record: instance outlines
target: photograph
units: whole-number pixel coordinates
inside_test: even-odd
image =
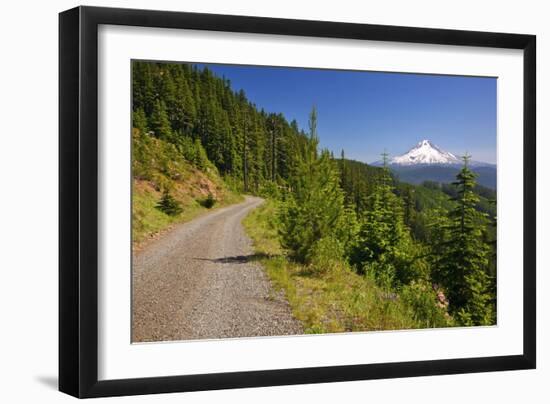
[[[273,66],[222,64],[184,61],[131,60],[131,191],[131,281],[131,343],[137,343],[448,328],[461,327],[497,326],[497,77],[491,77]]]

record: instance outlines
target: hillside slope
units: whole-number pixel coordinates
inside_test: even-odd
[[[132,238],[134,243],[140,243],[155,236],[160,231],[168,227],[172,224],[189,220],[212,208],[228,205],[239,201],[243,198],[228,187],[218,173],[217,169],[206,160],[202,162],[204,166],[202,170],[187,161],[173,145],[145,134],[135,129],[133,133],[133,143]],[[181,208],[181,213],[173,215],[163,212],[159,207],[160,201],[167,192]],[[209,198],[213,205],[209,207]]]

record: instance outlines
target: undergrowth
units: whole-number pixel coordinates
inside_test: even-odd
[[[248,233],[253,240],[257,255],[264,257],[262,262],[271,281],[275,288],[284,292],[295,316],[303,325],[305,333],[333,333],[342,332],[444,327],[452,325],[452,319],[447,315],[445,310],[436,305],[434,293],[428,285],[412,284],[402,289],[399,293],[391,292],[380,287],[371,276],[356,273],[347,263],[323,258],[315,259],[308,265],[296,263],[287,257],[278,240],[277,205],[272,201],[268,201],[248,215],[243,222]]]

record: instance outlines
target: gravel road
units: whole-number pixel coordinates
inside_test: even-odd
[[[177,226],[169,232],[133,256],[132,313],[132,342],[162,341],[195,339],[284,335],[294,335],[303,333],[301,325],[292,315],[290,308],[283,295],[274,291],[261,265],[254,254],[251,242],[241,224],[242,219],[252,210],[263,202],[261,198],[247,197],[243,203],[220,209],[189,222]]]

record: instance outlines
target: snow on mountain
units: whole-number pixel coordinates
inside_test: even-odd
[[[425,181],[434,181],[442,183],[449,183],[454,181],[457,174],[463,165],[462,159],[451,153],[441,149],[428,140],[422,140],[405,154],[388,159],[388,166],[399,179],[401,181],[413,184],[420,184]],[[477,182],[481,185],[488,187],[492,189],[496,189],[496,165],[494,164],[470,160],[468,166],[478,175]],[[370,164],[376,166],[382,166],[384,161],[377,161]]]
[[[395,165],[406,165],[429,164],[461,164],[461,160],[451,153],[443,150],[433,144],[428,140],[423,140],[405,154],[391,158],[388,164]]]

